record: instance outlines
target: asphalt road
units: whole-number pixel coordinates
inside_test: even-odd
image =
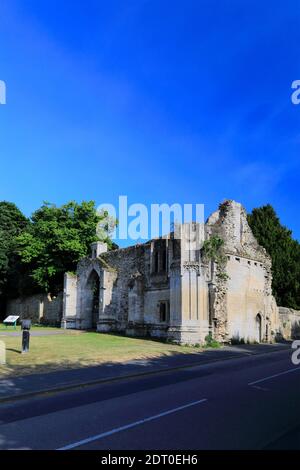
[[[183,370],[116,382],[95,387],[0,406],[0,449],[66,449],[143,450],[154,449],[158,450],[243,449],[300,449],[300,367],[291,363],[291,351],[285,350],[267,354],[223,361],[189,368]]]

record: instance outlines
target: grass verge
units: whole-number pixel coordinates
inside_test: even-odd
[[[131,338],[117,335],[69,330],[62,334],[43,336],[37,336],[31,335],[29,353],[21,355],[21,336],[0,336],[0,340],[5,342],[7,366],[0,366],[0,377],[5,377],[38,373],[50,372],[72,368],[77,368],[112,363],[122,363],[133,360],[146,360],[178,354],[199,353],[201,349],[193,347],[175,345],[147,339]],[[33,327],[32,332],[47,332],[47,328]],[[0,334],[7,330],[0,328]],[[51,332],[56,331],[50,327]]]

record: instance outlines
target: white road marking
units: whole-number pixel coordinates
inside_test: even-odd
[[[290,369],[286,371],[266,377],[256,381],[247,384],[250,386],[252,386],[259,383],[275,378],[283,375],[297,371],[300,371],[300,367],[292,369]]]
[[[269,392],[270,390],[264,387],[256,386],[258,385],[252,385],[252,387],[258,390],[266,392]]]
[[[193,402],[191,402],[182,406],[172,409],[166,411],[153,416],[148,417],[121,427],[112,429],[112,430],[75,442],[57,449],[58,450],[69,450],[101,439],[123,431],[136,427],[143,424],[160,418],[191,407],[205,402],[208,400],[206,398]]]

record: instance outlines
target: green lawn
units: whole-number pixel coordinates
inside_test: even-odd
[[[31,336],[29,353],[21,355],[21,337],[1,336],[0,340],[5,342],[7,354],[7,366],[0,366],[0,375],[5,377],[58,370],[83,367],[113,362],[121,363],[129,360],[153,358],[178,353],[185,353],[200,352],[199,348],[186,347],[145,339],[130,338],[117,335],[103,334],[92,332],[84,332],[69,330],[65,334],[40,337]],[[45,327],[34,327],[34,331],[45,331]],[[0,328],[0,332],[4,332],[5,328]],[[14,331],[10,327],[9,331]]]

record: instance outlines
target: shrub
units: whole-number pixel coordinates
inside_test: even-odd
[[[214,339],[211,333],[205,337],[205,342],[206,342],[205,346],[211,348],[219,348],[221,346],[219,342]]]

